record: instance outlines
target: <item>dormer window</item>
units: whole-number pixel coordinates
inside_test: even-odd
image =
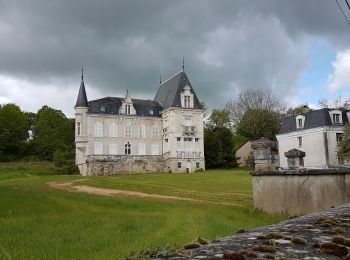
[[[340,123],[340,114],[333,114],[333,123]]]
[[[128,114],[129,116],[130,112],[130,105],[125,105],[125,114]]]
[[[184,108],[193,108],[193,93],[191,91],[191,87],[187,85],[186,85],[183,89],[182,93],[180,93],[181,97],[181,107]]]
[[[341,124],[343,123],[342,116],[342,111],[338,110],[332,110],[328,112],[330,113],[329,114],[332,121],[332,124]]]
[[[298,120],[298,128],[302,128],[302,120],[300,117]]]
[[[189,96],[184,96],[184,100],[185,106],[183,107],[188,108],[192,107],[191,106],[190,103],[191,105],[191,97]]]
[[[296,128],[299,129],[303,129],[304,127],[305,120],[305,116],[303,115],[299,115],[297,116],[296,117]]]

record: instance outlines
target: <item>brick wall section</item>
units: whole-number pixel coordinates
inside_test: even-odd
[[[156,259],[169,259],[173,260],[190,259],[278,259],[350,259],[350,254],[346,257],[350,249],[350,240],[342,240],[350,238],[350,203],[343,206],[318,213],[307,215],[272,225],[251,230],[247,232],[218,240],[213,241],[208,244],[195,249],[187,250],[188,256],[176,256]],[[336,236],[338,236],[337,243],[330,242]],[[265,249],[272,252],[260,252]],[[348,247],[340,245],[346,243]],[[275,237],[269,239],[268,237]],[[300,243],[294,243],[299,241]]]

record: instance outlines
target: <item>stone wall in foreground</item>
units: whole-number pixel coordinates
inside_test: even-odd
[[[307,213],[317,212],[328,208],[350,203],[350,169],[300,169],[298,170],[275,171],[267,172],[256,172],[252,173],[253,191],[254,206],[263,210],[269,213],[287,213],[291,215],[299,215]]]
[[[204,259],[208,260],[229,259],[282,259],[286,260],[299,259],[317,260],[330,259],[350,259],[350,203],[341,207],[293,219],[276,224],[256,229],[229,237],[213,241],[207,245],[203,245],[197,248],[179,252],[178,256],[164,257],[159,257],[155,259],[181,260],[186,259]]]

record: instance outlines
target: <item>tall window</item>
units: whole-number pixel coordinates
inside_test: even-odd
[[[124,134],[125,138],[131,138],[132,136],[132,129],[130,125],[126,125],[124,128]]]
[[[114,155],[118,154],[117,153],[117,144],[113,143],[109,144],[109,154]]]
[[[152,128],[152,138],[158,138],[159,135],[158,126],[154,125]]]
[[[302,120],[300,117],[298,120],[298,128],[302,128]]]
[[[97,137],[102,137],[103,135],[103,126],[101,122],[96,122],[94,128],[94,136]]]
[[[333,114],[333,123],[340,123],[340,114]]]
[[[125,114],[130,114],[130,105],[125,105]]]
[[[126,144],[125,145],[125,155],[131,155],[131,146],[129,142]]]
[[[141,138],[145,138],[145,137],[146,133],[145,135],[146,129],[144,125],[140,125],[142,126],[138,126],[138,137]]]
[[[184,96],[184,100],[185,108],[190,108],[191,106],[191,96]]]
[[[138,155],[146,155],[146,145],[143,143],[139,143],[138,146]]]
[[[77,135],[80,135],[81,133],[81,123],[79,122],[77,122]]]
[[[95,142],[94,145],[94,154],[103,154],[103,144],[100,142]]]
[[[159,155],[159,148],[157,144],[152,144],[151,149],[151,155]]]
[[[109,126],[109,136],[112,137],[117,137],[117,125],[115,123],[111,123]]]
[[[302,147],[302,137],[298,137],[298,143],[299,147]]]

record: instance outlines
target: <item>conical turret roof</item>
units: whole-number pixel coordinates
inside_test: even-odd
[[[88,102],[85,87],[83,76],[83,74],[82,73],[82,77],[79,91],[75,107],[88,107]]]

